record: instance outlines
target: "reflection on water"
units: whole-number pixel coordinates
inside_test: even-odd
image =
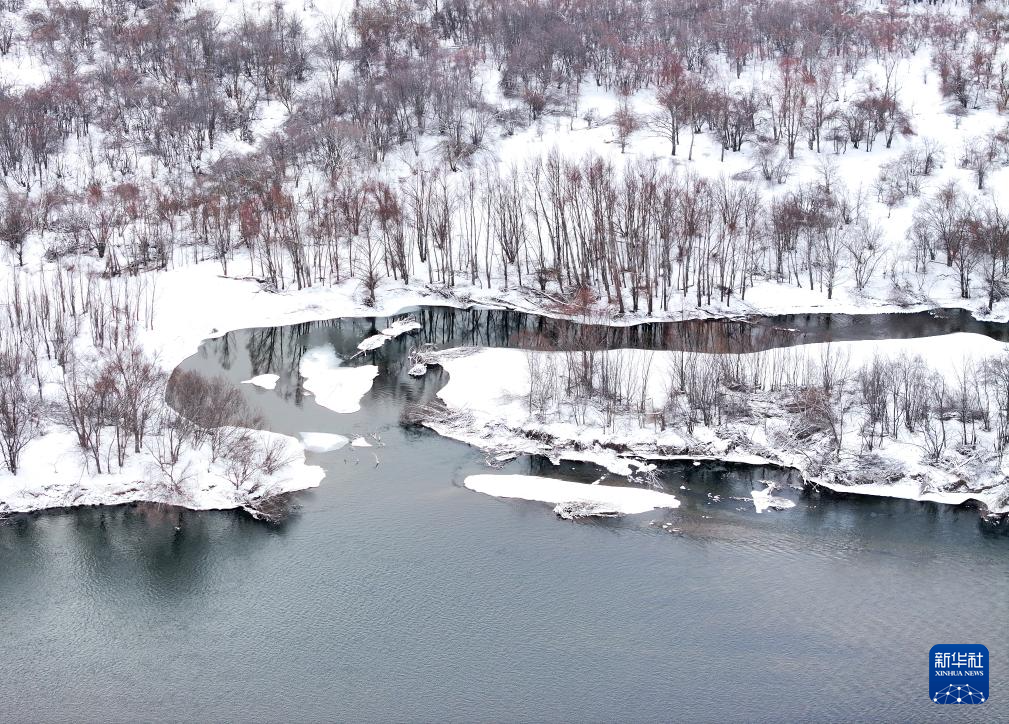
[[[866,327],[858,318],[792,317],[761,323],[692,323],[674,331],[656,325],[603,331],[606,341],[575,325],[509,313],[424,309],[421,335],[389,341],[378,353],[346,364],[377,363],[381,372],[358,413],[337,415],[305,396],[296,370],[303,351],[324,344],[349,359],[360,340],[387,325],[384,319],[359,319],[236,332],[206,343],[185,365],[237,381],[268,372],[281,376],[275,391],[240,385],[274,430],[373,434],[377,446],[309,455],[328,475],[319,489],[300,494],[301,513],[277,529],[257,524],[241,514],[130,506],[24,516],[0,528],[0,636],[0,717],[4,720],[135,720],[139,719],[449,721],[498,720],[768,720],[831,719],[945,720],[950,714],[928,702],[925,658],[931,645],[951,640],[936,630],[951,620],[968,620],[972,639],[991,650],[992,692],[1009,691],[1009,635],[1000,624],[1009,613],[1009,536],[982,525],[976,511],[899,500],[867,499],[797,489],[789,472],[759,467],[680,463],[664,465],[663,485],[683,502],[679,509],[612,520],[569,523],[556,519],[545,504],[492,499],[461,488],[464,476],[486,470],[480,451],[398,423],[405,402],[429,399],[447,380],[438,369],[418,381],[406,375],[403,362],[410,347],[425,340],[440,346],[518,344],[535,336],[555,342],[716,349],[728,344],[754,349],[817,339],[896,335],[885,318]],[[502,470],[592,482],[603,474],[598,468],[522,457]],[[766,478],[776,478],[797,508],[756,515],[748,491]],[[965,321],[901,315],[899,329],[940,334]],[[1008,698],[994,695],[983,713],[988,720],[1009,717]]]
[[[820,314],[783,315],[742,320],[714,319],[648,323],[619,327],[560,320],[507,310],[459,309],[448,307],[424,307],[409,310],[424,326],[418,338],[441,348],[461,346],[554,348],[559,349],[603,349],[626,348],[727,353],[751,352],[818,342],[916,338],[962,332],[981,334],[1002,341],[1009,341],[1009,325],[975,320],[966,310],[952,309],[918,313],[863,315]],[[233,355],[248,359],[255,374],[283,369],[297,362],[305,341],[327,341],[341,356],[352,357],[360,340],[380,331],[387,320],[383,318],[345,318],[287,326],[234,332],[203,345],[223,369],[231,368]],[[379,361],[402,360],[398,348],[387,345],[376,353]]]

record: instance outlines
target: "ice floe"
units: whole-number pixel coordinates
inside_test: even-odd
[[[422,329],[422,324],[411,318],[407,318],[395,321],[388,327],[382,330],[382,334],[388,337],[394,338],[404,334]]]
[[[306,450],[313,452],[326,452],[340,449],[347,445],[350,441],[347,437],[337,434],[314,432],[301,432],[300,436]]]
[[[769,509],[776,510],[783,510],[795,507],[795,503],[788,499],[771,495],[776,488],[775,485],[764,482],[769,486],[763,490],[752,490],[751,494],[755,508],[757,513],[761,513]]]
[[[343,361],[330,347],[321,347],[308,350],[302,357],[300,365],[300,374],[305,379],[304,388],[313,394],[318,404],[339,413],[351,413],[360,409],[360,400],[372,386],[372,382],[378,373],[378,367],[373,365],[364,365],[356,367],[342,367]]]
[[[407,317],[393,322],[378,334],[367,337],[356,346],[360,352],[368,352],[376,350],[380,348],[389,340],[414,331],[420,330],[423,326],[414,319]]]
[[[535,476],[515,475],[493,475],[481,474],[467,477],[464,482],[465,487],[474,491],[497,497],[531,500],[555,504],[555,512],[563,517],[571,518],[586,515],[614,515],[642,513],[657,508],[677,508],[680,502],[672,495],[648,489],[578,483]]]
[[[383,346],[390,338],[382,333],[370,336],[361,341],[357,346],[358,350],[365,352],[373,351]]]
[[[262,374],[243,381],[242,384],[249,384],[268,390],[274,390],[279,380],[279,375],[273,374]]]

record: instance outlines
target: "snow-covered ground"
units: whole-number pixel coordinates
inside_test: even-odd
[[[604,353],[624,375],[648,378],[639,394],[647,412],[621,412],[608,419],[598,401],[561,399],[546,410],[530,410],[530,371],[555,378],[562,388],[568,365],[565,353],[483,348],[465,356],[446,354],[441,362],[451,380],[438,394],[449,410],[425,424],[442,434],[488,450],[541,454],[553,460],[593,461],[618,474],[628,475],[652,461],[689,458],[777,464],[797,468],[813,482],[843,492],[959,504],[971,499],[983,503],[991,513],[1009,512],[1009,471],[996,455],[982,460],[950,450],[941,461],[928,462],[921,436],[904,434],[896,440],[885,439],[866,451],[857,430],[863,413],[854,401],[846,409],[841,454],[826,465],[814,454],[825,441],[825,434],[800,440],[792,432],[797,415],[787,413],[785,393],[753,393],[748,414],[716,424],[695,424],[689,432],[682,421],[665,412],[677,365],[683,363],[681,353],[619,350]],[[808,345],[769,353],[757,353],[740,357],[775,354],[781,364],[798,366],[832,353],[853,369],[876,358],[920,357],[952,383],[967,360],[978,361],[1007,354],[1005,344],[980,335],[958,334],[935,338]],[[874,460],[879,469],[862,470],[866,459]],[[697,355],[701,365],[711,364],[710,355]],[[955,422],[950,422],[950,440],[958,434]],[[980,433],[982,446],[990,442]]]
[[[367,308],[354,301],[354,284],[289,294],[264,292],[256,282],[221,278],[217,266],[208,263],[150,274],[152,324],[137,335],[149,355],[168,373],[196,350],[203,339],[219,336],[233,329],[286,324],[343,316],[392,315],[402,308],[426,301],[426,294],[409,290],[390,290],[381,309]],[[194,451],[170,472],[175,482],[168,482],[147,447],[139,453],[129,453],[121,470],[110,450],[112,472],[96,471],[89,466],[75,438],[67,429],[50,423],[39,437],[30,443],[23,453],[24,463],[16,477],[0,466],[0,512],[22,512],[79,505],[117,504],[138,501],[169,503],[197,509],[243,508],[248,502],[248,486],[238,489],[230,482],[220,463],[211,463],[207,451]],[[303,373],[318,403],[344,413],[356,410],[378,369],[371,365],[342,369],[330,350],[310,350]],[[271,433],[253,433],[263,442],[275,442],[283,447],[283,469],[255,481],[256,495],[286,493],[317,486],[324,476],[322,468],[305,464],[305,450],[340,442],[313,437],[298,439]],[[275,375],[261,375],[246,382],[269,390],[276,384]],[[51,371],[54,400],[59,398],[55,382],[61,376],[58,368]],[[154,437],[148,444],[156,447],[159,441]]]
[[[324,476],[322,467],[305,464],[304,448],[294,438],[265,431],[251,432],[261,444],[273,443],[280,446],[279,455],[286,463],[278,473],[238,479],[223,461],[212,461],[206,447],[196,451],[189,450],[174,467],[169,478],[158,468],[150,455],[141,453],[127,457],[125,466],[100,474],[91,472],[82,464],[81,453],[74,436],[70,431],[55,429],[29,444],[24,453],[22,470],[14,477],[5,470],[0,470],[0,512],[28,512],[54,508],[94,505],[111,505],[139,502],[165,503],[199,510],[241,508],[249,506],[262,498],[319,486]]]

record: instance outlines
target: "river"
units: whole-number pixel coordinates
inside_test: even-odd
[[[306,398],[295,370],[304,350],[327,344],[344,356],[388,320],[340,320],[266,330],[243,330],[206,343],[184,366],[241,380],[269,372],[282,377],[275,391],[241,386],[274,431],[368,435],[381,445],[309,455],[328,472],[320,488],[296,496],[301,510],[278,528],[256,523],[243,514],[129,506],[21,516],[0,528],[4,651],[0,658],[0,718],[7,720],[139,719],[453,721],[516,720],[937,720],[1009,718],[1009,536],[968,508],[784,489],[797,508],[760,514],[745,499],[755,479],[795,482],[785,471],[739,466],[682,463],[663,467],[663,484],[684,503],[679,509],[612,520],[560,521],[545,504],[493,499],[462,488],[465,475],[487,471],[480,451],[399,423],[404,404],[429,398],[446,380],[436,368],[420,381],[405,376],[404,354],[413,343],[519,345],[530,336],[597,344],[601,338],[572,324],[511,313],[429,309],[416,312],[426,328],[416,337],[398,338],[367,359],[381,370],[359,413],[337,415]],[[755,349],[829,339],[881,338],[967,331],[1004,335],[1005,328],[943,312],[933,315],[854,317],[793,316],[759,321],[634,327],[605,332],[605,344],[706,350]],[[951,711],[928,701],[928,651],[935,643],[981,643],[991,651],[991,701]],[[501,470],[593,481],[599,469],[520,457]]]

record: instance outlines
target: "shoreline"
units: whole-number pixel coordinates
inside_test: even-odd
[[[565,352],[517,353],[513,350],[485,349],[475,355],[447,355],[441,363],[451,379],[438,393],[442,405],[421,412],[417,421],[436,432],[486,451],[490,460],[515,453],[540,455],[557,464],[562,460],[592,462],[617,475],[634,477],[658,462],[675,460],[710,461],[776,466],[798,472],[806,483],[842,493],[957,505],[972,501],[994,516],[1009,516],[1009,484],[998,457],[984,456],[984,438],[978,439],[980,467],[974,467],[973,455],[964,458],[952,440],[948,451],[935,461],[926,460],[916,438],[906,434],[866,450],[860,447],[858,431],[861,409],[846,409],[841,451],[826,447],[830,439],[824,429],[808,438],[791,438],[793,425],[802,422],[801,411],[789,411],[790,392],[769,390],[739,393],[745,411],[710,424],[697,423],[690,431],[676,419],[651,419],[660,413],[622,412],[604,424],[591,402],[567,400],[562,388],[546,410],[532,407],[527,367],[556,380],[565,378]],[[633,394],[652,400],[664,372],[676,364],[677,353],[625,351],[606,363],[606,368],[632,375],[646,369],[650,386]],[[927,358],[939,337],[888,342],[846,342],[838,354],[871,355],[897,351]],[[952,356],[963,350],[1004,353],[1005,344],[978,335],[960,334],[957,340],[940,342]],[[790,357],[781,364],[802,364]],[[793,349],[812,348],[801,344]]]
[[[808,475],[802,466],[750,453],[732,453],[724,455],[706,454],[670,454],[631,449],[621,452],[599,448],[591,450],[579,450],[572,448],[538,450],[518,442],[519,435],[509,444],[482,445],[478,435],[454,432],[443,424],[423,422],[423,426],[442,436],[497,455],[535,455],[549,460],[555,465],[562,461],[592,463],[617,476],[632,477],[639,472],[647,472],[655,468],[655,463],[670,462],[718,463],[732,465],[774,468],[797,473],[802,477],[804,489],[824,488],[832,492],[862,498],[888,498],[955,507],[975,505],[979,510],[982,517],[993,520],[1009,520],[1009,507],[992,511],[990,504],[979,492],[928,491],[915,494],[901,484],[849,485],[829,481],[821,477]]]

